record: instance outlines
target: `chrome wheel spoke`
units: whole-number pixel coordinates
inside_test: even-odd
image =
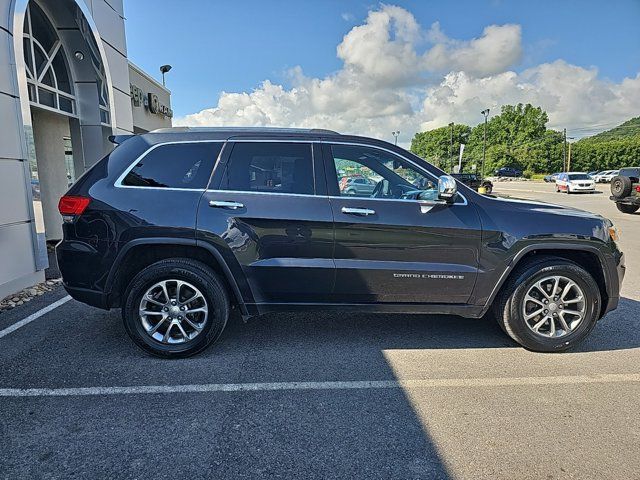
[[[560,296],[560,301],[561,299],[564,303],[567,295],[572,289],[572,288],[575,284],[571,281],[567,282],[567,283]]]
[[[536,282],[535,287],[548,299],[552,298],[552,296],[548,294],[542,283],[542,281],[541,281],[537,283]]]
[[[580,296],[573,299],[563,301],[563,302],[565,305],[569,304],[578,303],[584,300],[582,296]]]
[[[526,315],[525,316],[525,320],[529,320],[537,316],[543,312],[543,310],[542,308],[538,310],[533,312]]]
[[[566,322],[562,313],[558,316],[558,319],[562,328],[565,331],[563,332],[568,332],[572,330]]]
[[[184,320],[193,328],[197,331],[201,331],[203,327],[198,325],[192,321],[192,320],[187,317],[184,317]]]
[[[525,302],[529,301],[532,302],[533,302],[543,307],[546,305],[540,300],[535,298],[530,295],[527,295],[525,298]]]
[[[555,318],[553,317],[549,317],[549,336],[555,336],[556,331]]]
[[[568,314],[577,316],[582,317],[582,312],[571,310],[565,310],[564,309],[563,314]]]
[[[191,297],[189,298],[184,301],[180,302],[181,305],[187,305],[195,300],[201,296],[197,293],[196,293]]]
[[[549,318],[550,317],[545,317],[537,323],[532,327],[531,328],[536,332],[538,332],[541,326],[546,323]]]
[[[168,292],[166,284],[167,283],[165,280],[163,283],[162,281],[159,285],[162,289],[163,293],[165,297],[165,304],[168,304],[170,301],[171,300]]]
[[[199,308],[190,309],[185,311],[184,313],[187,314],[197,313],[200,312],[207,313],[208,311],[207,307],[197,307]]]
[[[185,340],[189,339],[189,337],[181,323],[176,323],[176,325],[180,331],[180,332]]]
[[[162,340],[163,343],[168,343],[168,342],[170,338],[170,334],[171,330],[174,325],[174,324],[172,321],[167,327],[167,328],[163,337]]]
[[[165,322],[166,318],[167,317],[163,317],[159,322],[148,331],[149,334],[152,335],[156,332],[161,325]]]
[[[145,300],[148,302],[158,306],[165,306],[167,302],[163,303],[158,301],[154,299],[148,294],[146,295],[145,296]]]

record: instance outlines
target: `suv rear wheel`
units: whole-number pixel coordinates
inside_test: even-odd
[[[122,311],[125,329],[137,346],[154,355],[169,358],[182,358],[198,353],[219,337],[225,327],[229,314],[229,299],[225,288],[215,273],[205,264],[187,259],[167,259],[150,265],[137,274],[129,284]]]
[[[595,326],[600,309],[601,301],[599,288],[589,273],[574,263],[558,258],[547,257],[544,259],[530,262],[518,269],[510,283],[504,287],[494,305],[494,312],[501,327],[511,338],[528,349],[539,352],[556,352],[570,349],[582,341]]]

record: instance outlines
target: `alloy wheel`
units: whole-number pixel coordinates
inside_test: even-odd
[[[158,282],[149,288],[142,297],[139,308],[139,318],[146,333],[155,340],[164,344],[179,344],[192,340],[201,333],[207,323],[208,315],[208,306],[205,297],[196,287],[186,281],[175,279],[171,279]]]
[[[522,313],[528,328],[537,335],[554,338],[562,337],[571,333],[579,326],[585,317],[587,308],[586,300],[583,290],[572,280],[564,276],[548,276],[538,281],[530,287],[523,300]]]

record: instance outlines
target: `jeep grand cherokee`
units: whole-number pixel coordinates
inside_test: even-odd
[[[73,298],[102,309],[121,308],[125,328],[137,346],[162,357],[184,357],[200,351],[220,336],[232,308],[238,308],[244,319],[271,311],[323,309],[459,315],[476,318],[491,314],[510,337],[528,349],[547,352],[569,349],[587,336],[599,318],[617,307],[624,270],[623,255],[616,244],[617,232],[610,221],[594,214],[548,204],[493,198],[480,195],[408,151],[382,141],[321,130],[273,129],[213,129],[179,128],[111,139],[120,145],[78,180],[58,204],[64,221],[64,238],[56,249],[65,287]],[[368,195],[353,196],[339,189],[340,171],[375,181],[375,186]]]

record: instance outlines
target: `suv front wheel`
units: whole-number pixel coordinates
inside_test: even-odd
[[[151,354],[167,358],[181,358],[193,355],[201,351],[218,338],[225,326],[229,315],[229,299],[225,288],[215,273],[205,264],[188,259],[176,258],[157,262],[147,267],[137,274],[129,284],[123,306],[122,313],[125,329],[136,345]]]
[[[494,312],[501,327],[511,338],[528,349],[539,352],[556,352],[570,349],[582,341],[594,327],[598,318],[601,302],[600,292],[598,286],[590,274],[575,263],[559,258],[548,257],[540,260],[529,262],[515,272],[509,284],[505,285],[494,306]]]

